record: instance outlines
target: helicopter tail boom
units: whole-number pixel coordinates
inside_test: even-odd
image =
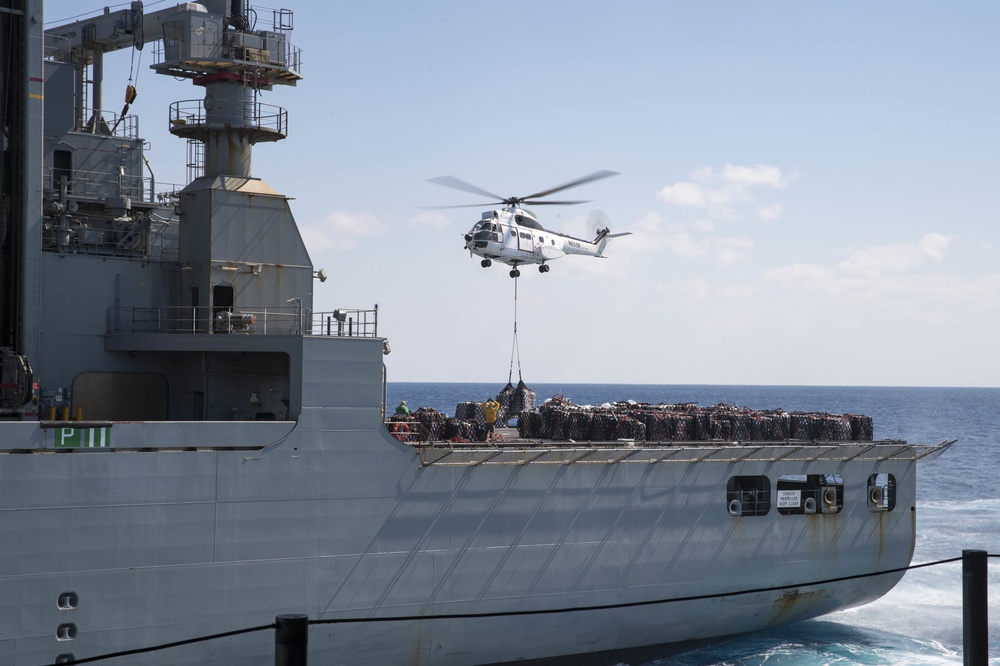
[[[593,244],[596,250],[596,256],[601,257],[604,250],[609,240],[613,238],[630,235],[632,232],[625,232],[614,234],[610,233],[610,229],[606,227],[603,229],[599,230]]]

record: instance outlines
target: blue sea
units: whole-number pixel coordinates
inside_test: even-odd
[[[939,388],[581,384],[527,384],[536,393],[537,403],[559,394],[579,405],[628,400],[655,403],[695,402],[703,406],[725,403],[754,408],[866,414],[874,418],[875,439],[903,439],[913,443],[933,443],[954,438],[959,442],[938,459],[918,463],[918,531],[913,564],[961,556],[963,549],[978,549],[1000,554],[1000,388]],[[962,581],[961,562],[910,571],[888,595],[866,606],[743,637],[680,655],[631,666],[835,666],[864,665],[933,666],[962,664]],[[453,416],[458,402],[483,400],[498,393],[505,384],[457,383],[389,383],[387,397],[390,407],[405,399],[411,408],[430,407]],[[989,559],[989,636],[990,664],[1000,666],[1000,559]]]

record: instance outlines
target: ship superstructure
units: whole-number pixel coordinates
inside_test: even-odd
[[[11,270],[38,265],[38,272],[24,271],[23,322],[38,324],[21,342],[40,384],[39,408],[44,418],[71,406],[70,416],[93,420],[241,420],[247,417],[284,420],[301,410],[302,331],[310,325],[314,271],[285,197],[251,174],[253,144],[280,140],[287,135],[287,111],[259,99],[275,85],[294,85],[299,79],[299,52],[290,41],[291,12],[276,12],[273,29],[250,31],[246,9],[238,3],[183,4],[144,15],[140,4],[49,30],[44,37],[44,114],[42,163],[26,172],[41,176],[41,215],[25,226],[21,262],[11,264]],[[170,132],[189,141],[199,159],[199,176],[182,189],[156,191],[134,117],[102,112],[103,58],[112,50],[142,47],[146,41],[162,44],[161,59],[152,67],[159,73],[188,79],[205,94],[202,99],[173,102],[168,109]],[[59,292],[58,308],[28,295]],[[252,352],[253,364],[239,361]],[[257,382],[249,395],[242,389]]]
[[[729,635],[810,617],[878,598],[902,575],[807,584],[905,567],[914,549],[916,461],[947,448],[872,441],[690,442],[613,442],[524,441],[492,445],[397,441],[384,427],[385,353],[375,308],[313,312],[313,285],[326,274],[313,266],[285,197],[252,174],[252,145],[286,137],[287,113],[259,100],[263,91],[299,82],[300,55],[291,42],[291,12],[279,9],[267,29],[258,29],[241,1],[186,3],[146,14],[141,3],[43,32],[40,1],[8,0],[0,13],[3,67],[0,120],[5,132],[0,178],[0,361],[0,663],[54,663],[266,624],[282,613],[304,613],[317,620],[368,620],[312,629],[309,653],[320,663],[482,664],[584,654],[613,664],[624,651]],[[197,173],[183,189],[154,184],[134,117],[101,111],[104,54],[161,42],[157,72],[190,80],[204,97],[171,103],[164,123],[191,146]],[[268,634],[247,635],[144,655],[143,664],[271,663],[274,643]]]

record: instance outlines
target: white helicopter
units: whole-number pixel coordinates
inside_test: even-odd
[[[569,205],[587,203],[586,201],[538,201],[541,197],[597,180],[616,175],[614,171],[600,171],[559,186],[523,197],[501,197],[451,176],[442,176],[428,181],[444,186],[496,199],[483,204],[448,206],[438,208],[455,208],[476,207],[493,204],[504,204],[504,208],[483,212],[480,219],[465,236],[465,248],[473,255],[482,257],[481,266],[489,268],[494,260],[511,265],[510,277],[520,277],[519,265],[524,264],[539,264],[539,272],[546,273],[550,268],[546,262],[557,259],[567,254],[575,254],[603,258],[603,251],[611,238],[628,235],[632,232],[611,234],[609,228],[599,229],[594,241],[588,241],[544,229],[534,214],[521,205]]]

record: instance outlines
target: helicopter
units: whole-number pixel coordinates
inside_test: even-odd
[[[588,203],[584,201],[556,201],[538,200],[554,193],[619,174],[604,170],[577,179],[568,183],[523,197],[501,197],[452,176],[432,178],[428,182],[495,199],[487,203],[437,207],[442,208],[464,208],[503,203],[503,208],[483,212],[479,221],[464,235],[465,245],[471,256],[480,256],[482,268],[489,268],[494,260],[511,266],[510,277],[518,278],[521,264],[537,264],[541,273],[550,272],[548,262],[569,254],[591,256],[603,258],[603,252],[610,239],[631,234],[631,232],[612,234],[608,228],[599,229],[592,242],[542,228],[536,216],[522,205],[570,205]]]

